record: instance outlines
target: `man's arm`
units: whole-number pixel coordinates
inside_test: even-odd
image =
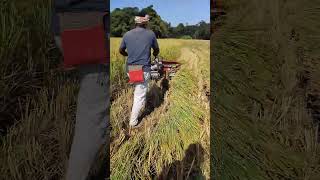
[[[119,53],[123,55],[124,56],[128,56],[128,53],[124,50],[126,49],[120,48],[119,49]]]
[[[160,51],[159,47],[155,34],[153,34],[153,38],[152,43],[153,54],[154,56],[158,56],[158,55]]]
[[[154,56],[158,56],[158,55],[160,51],[160,49],[158,48],[154,49],[153,50],[153,54]]]
[[[128,53],[125,51],[126,49],[125,36],[124,36],[120,45],[119,52],[121,54],[124,56],[128,56]]]

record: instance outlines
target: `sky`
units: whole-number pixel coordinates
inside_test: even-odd
[[[192,25],[196,24],[202,20],[208,23],[210,22],[210,0],[110,0],[110,7],[111,11],[116,8],[133,7],[137,7],[140,9],[144,8],[150,5],[153,5],[153,7],[161,17],[161,18],[167,22],[170,22],[172,26],[176,26],[180,23]]]

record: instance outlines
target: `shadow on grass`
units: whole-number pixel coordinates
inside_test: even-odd
[[[204,180],[205,178],[201,170],[201,165],[204,161],[204,150],[202,146],[198,143],[194,144],[191,144],[186,151],[185,156],[181,161],[175,161],[169,165],[163,168],[163,170],[158,177],[153,179],[162,180],[189,180],[187,179],[194,180]]]
[[[163,79],[160,84],[160,88],[156,83],[153,83],[149,90],[147,94],[147,98],[146,107],[142,114],[139,116],[138,120],[140,123],[143,119],[144,118],[149,115],[154,111],[154,109],[159,107],[164,101],[164,97],[169,88],[169,80],[167,79]]]

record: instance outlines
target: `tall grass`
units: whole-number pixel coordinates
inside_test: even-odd
[[[59,62],[52,41],[51,35],[49,29],[50,17],[49,19],[50,9],[50,5],[46,2],[34,1],[33,7],[28,7],[24,4],[13,1],[2,1],[0,9],[1,16],[0,21],[1,25],[0,36],[1,47],[0,50],[1,66],[0,70],[1,76],[0,87],[1,109],[0,107],[1,119],[0,123],[2,132],[6,131],[6,127],[12,125],[15,119],[19,119],[20,109],[14,108],[19,102],[23,102],[26,96],[31,95],[38,90],[44,85],[50,82],[48,76],[51,72],[49,71]]]
[[[213,117],[211,137],[212,156],[212,178],[221,179],[319,179],[319,155],[317,140],[317,124],[314,124],[308,109],[306,100],[307,84],[302,83],[301,76],[306,69],[304,64],[309,62],[314,58],[319,59],[319,54],[315,52],[319,45],[319,39],[315,32],[319,27],[319,1],[304,2],[300,1],[236,1],[230,0],[224,2],[227,10],[227,14],[223,24],[217,32],[213,34],[211,39],[213,66],[213,86],[212,113]]]
[[[71,83],[62,86],[58,89],[57,96],[54,95],[50,97],[49,91],[44,88],[40,91],[37,97],[30,98],[25,108],[25,114],[23,114],[19,123],[12,127],[7,135],[2,140],[1,152],[2,156],[1,161],[1,175],[3,179],[52,179],[56,178],[60,179],[64,174],[66,167],[70,145],[72,138],[74,123],[74,114],[75,107],[73,103],[75,100],[75,86]]]
[[[60,54],[54,44],[52,34],[50,29],[51,11],[51,5],[50,1],[45,1],[33,0],[28,2],[8,1],[1,1],[0,12],[0,42],[1,47],[0,52],[0,78],[0,92],[1,106],[0,110],[1,118],[1,128],[0,163],[0,179],[61,179],[64,175],[66,162],[69,152],[73,132],[76,97],[78,87],[76,78],[74,78],[75,73],[68,73],[60,72],[56,69],[61,60]]]

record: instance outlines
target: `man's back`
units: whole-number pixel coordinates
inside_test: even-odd
[[[155,34],[150,30],[140,27],[135,27],[137,28],[131,30],[124,35],[123,38],[121,45],[121,48],[127,48],[128,56],[127,63],[130,64],[135,64],[144,65],[144,70],[149,72],[150,68],[150,64],[151,48],[156,49],[158,48],[158,46]]]

